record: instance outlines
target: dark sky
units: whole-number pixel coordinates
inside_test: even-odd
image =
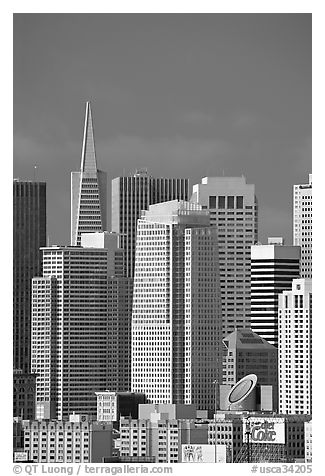
[[[307,182],[311,164],[311,14],[14,14],[14,177],[33,179],[33,164],[38,163],[37,179],[46,181],[48,185],[48,229],[51,243],[68,244],[70,239],[70,171],[79,170],[85,102],[90,99],[92,106],[98,166],[108,173],[108,180],[146,166],[153,176],[188,177],[192,185],[207,175],[246,176],[248,183],[255,183],[259,205],[260,241],[269,236],[284,236],[288,245],[292,243],[292,184]]]

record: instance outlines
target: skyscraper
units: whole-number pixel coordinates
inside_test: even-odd
[[[33,279],[32,336],[32,370],[37,374],[36,389],[37,418],[51,418],[66,419],[73,411],[85,413],[95,417],[97,412],[95,391],[102,391],[115,385],[123,390],[129,390],[130,380],[130,325],[132,286],[128,278],[124,278],[123,259],[123,251],[119,246],[117,234],[106,233],[83,234],[82,241],[88,247],[72,247],[54,246],[43,249],[43,277]],[[115,343],[120,338],[122,342]]]
[[[223,321],[223,333],[224,337],[236,328],[250,327],[250,247],[258,240],[258,225],[257,221],[258,213],[257,201],[255,195],[255,186],[247,183],[245,177],[204,177],[201,184],[194,185],[191,201],[200,204],[202,208],[210,211],[210,220],[211,226],[216,226],[218,236],[222,315]]]
[[[97,169],[93,127],[90,103],[86,102],[86,108],[80,172],[71,172],[71,246],[80,245],[81,241],[81,233],[106,231],[107,227],[107,177],[106,173]]]
[[[139,170],[132,176],[128,176],[118,177],[112,180],[112,208],[111,227],[112,231],[121,234],[122,246],[126,254],[126,275],[133,278],[134,270],[135,250],[137,227],[137,220],[140,218],[142,210],[148,210],[149,205],[172,200],[188,200],[189,186],[188,179],[166,178],[155,178],[149,175],[146,170]]]
[[[13,367],[20,370],[24,373],[30,373],[31,345],[31,293],[32,277],[41,275],[42,261],[40,247],[46,246],[46,183],[41,182],[23,181],[15,179],[13,183]]]
[[[293,280],[291,291],[285,291],[279,295],[279,341],[278,354],[279,376],[279,412],[286,414],[312,414],[312,280],[308,279],[297,279]]]
[[[217,232],[214,227],[209,227],[209,213],[196,204],[175,200],[150,206],[143,214],[138,222],[135,266],[132,323],[132,391],[144,393],[154,403],[177,403],[196,404],[200,409],[214,408],[214,380],[221,382],[222,370],[222,362],[221,319],[219,305],[219,282]]]
[[[278,239],[269,238],[267,246],[259,244],[251,247],[251,327],[253,331],[273,345],[277,347],[279,331],[278,326],[278,296],[282,291],[292,289],[292,280],[300,277],[300,246],[284,246],[282,238]]]
[[[293,190],[293,244],[301,247],[301,278],[312,278],[312,174],[309,174],[309,184],[304,184],[294,185]]]

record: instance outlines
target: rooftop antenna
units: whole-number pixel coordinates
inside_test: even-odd
[[[33,179],[35,183],[36,179],[36,175],[38,174],[36,174],[38,166],[36,165],[38,164],[34,164]]]

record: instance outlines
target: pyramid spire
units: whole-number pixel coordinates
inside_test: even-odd
[[[107,230],[106,220],[107,212],[106,208],[107,192],[107,178],[106,173],[97,169],[92,118],[90,102],[86,102],[84,130],[80,171],[71,173],[71,244],[74,246],[81,244],[81,233],[98,232]]]
[[[89,172],[96,173],[97,171],[96,155],[95,148],[93,127],[91,109],[89,100],[86,105],[85,119],[83,141],[81,163],[81,172]]]

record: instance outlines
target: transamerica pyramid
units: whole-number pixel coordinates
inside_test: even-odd
[[[75,246],[81,244],[81,233],[105,231],[107,228],[107,174],[97,169],[97,165],[91,109],[90,102],[86,102],[86,107],[80,172],[71,172],[71,245]]]

